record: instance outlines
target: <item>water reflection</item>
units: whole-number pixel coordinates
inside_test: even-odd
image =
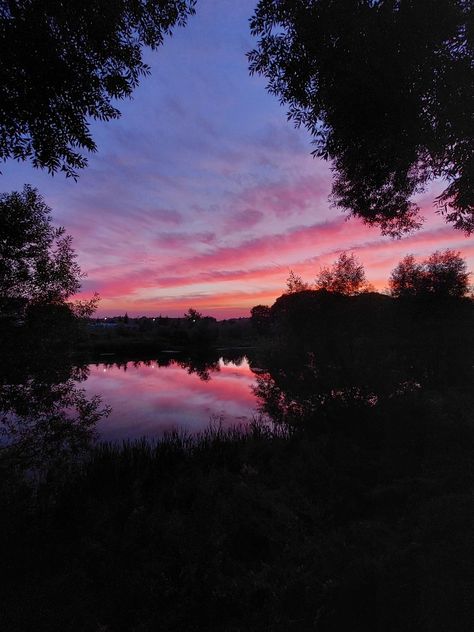
[[[205,429],[211,421],[218,420],[224,426],[246,423],[251,419],[256,411],[257,399],[251,387],[255,384],[255,376],[246,357],[225,358],[213,355],[208,357],[175,358],[163,356],[153,360],[137,361],[113,361],[98,363],[89,366],[89,374],[84,386],[88,395],[100,393],[103,399],[111,405],[112,411],[109,418],[100,422],[97,428],[101,439],[113,441],[143,437],[154,438],[162,436],[165,431],[180,429],[190,432],[195,432]]]
[[[0,370],[0,451],[2,465],[17,464],[27,468],[43,466],[49,467],[56,462],[65,462],[85,452],[96,440],[119,441],[145,437],[151,439],[160,437],[168,430],[182,430],[193,433],[204,429],[214,420],[225,426],[244,424],[251,420],[256,409],[256,397],[251,387],[256,382],[247,358],[234,353],[224,358],[213,353],[190,357],[163,354],[151,360],[127,360],[105,357],[103,362],[79,364],[69,349],[40,350],[32,355],[30,344],[12,346]]]
[[[414,425],[465,421],[471,424],[474,399],[474,348],[471,305],[462,303],[445,306],[444,311],[437,306],[411,306],[404,315],[399,308],[394,314],[385,312],[378,322],[373,318],[374,310],[358,314],[332,311],[315,327],[304,311],[305,326],[290,326],[284,321],[279,323],[279,335],[267,349],[264,364],[267,370],[259,375],[254,390],[260,402],[260,409],[278,423],[291,428],[304,428],[318,433],[343,427],[345,433],[367,428],[368,424],[380,428],[390,426],[395,430],[407,422]]]
[[[31,352],[32,347],[19,344],[15,349],[10,348],[5,362],[0,365],[0,454],[2,467],[27,469],[56,467],[84,453],[95,439],[97,423],[109,414],[109,408],[102,401],[98,394],[88,394],[81,386],[88,379],[89,371],[87,365],[76,365],[67,349],[62,352],[58,349],[44,350],[37,346],[35,354]]]
[[[334,318],[322,319],[318,329],[306,318],[306,328],[281,324],[270,344],[258,352],[259,360],[235,354],[218,355],[215,351],[193,356],[161,353],[157,358],[133,361],[105,355],[92,364],[79,363],[68,348],[34,347],[30,340],[3,340],[7,360],[0,367],[0,452],[3,462],[49,463],[80,454],[96,439],[116,441],[161,437],[165,431],[180,429],[192,433],[205,429],[213,419],[225,426],[247,423],[260,411],[275,422],[290,428],[309,427],[317,431],[341,427],[347,432],[372,420],[381,427],[390,424],[395,428],[411,419],[417,423],[422,419],[472,419],[474,347],[472,343],[471,312],[464,319],[458,315],[433,318],[427,328],[427,317],[398,319],[392,324],[386,314],[376,328],[373,320]]]

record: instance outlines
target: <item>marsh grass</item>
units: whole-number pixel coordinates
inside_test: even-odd
[[[177,631],[338,630],[467,630],[473,608],[467,598],[471,573],[468,561],[474,554],[471,528],[474,515],[474,434],[467,411],[461,419],[454,394],[450,406],[443,406],[430,394],[414,393],[391,402],[391,410],[374,411],[364,420],[348,408],[336,427],[318,432],[286,431],[257,420],[248,428],[224,428],[217,420],[198,436],[174,431],[156,442],[99,443],[64,475],[51,471],[33,495],[25,483],[4,488],[1,541],[4,629],[14,632],[37,630]]]

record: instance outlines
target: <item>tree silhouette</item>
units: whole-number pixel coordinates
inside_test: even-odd
[[[404,257],[394,269],[389,280],[390,293],[396,298],[403,297],[416,296],[422,289],[423,270],[421,265],[415,261],[415,256],[411,254]]]
[[[437,201],[440,210],[454,227],[470,233],[474,230],[474,121],[473,117],[474,53],[473,4],[464,0],[425,0],[421,1],[361,0],[356,2],[344,0],[260,0],[251,21],[252,35],[259,37],[257,48],[249,53],[250,71],[264,75],[268,80],[268,89],[289,107],[288,116],[297,126],[304,125],[313,137],[315,155],[332,161],[334,170],[333,199],[337,206],[371,224],[379,225],[383,233],[399,235],[420,226],[419,207],[410,199],[434,177],[443,177],[449,184]]]
[[[267,333],[269,329],[271,317],[271,311],[269,306],[265,305],[257,305],[251,308],[251,319],[252,325],[258,333]]]
[[[426,291],[432,295],[440,297],[454,297],[458,298],[467,294],[469,288],[468,285],[469,276],[466,263],[459,252],[449,249],[443,251],[436,251],[424,262],[424,266],[426,273]]]
[[[421,263],[416,263],[414,256],[409,254],[400,262],[392,272],[389,283],[392,297],[429,296],[440,298],[459,298],[465,296],[469,289],[469,276],[466,263],[459,252],[449,249],[443,251],[436,251]]]
[[[342,252],[334,264],[330,267],[325,267],[320,270],[315,282],[317,289],[323,289],[332,292],[336,292],[351,296],[359,293],[365,288],[365,273],[363,267],[353,254],[349,255],[345,252]]]
[[[51,211],[37,191],[26,185],[22,192],[14,192],[0,195],[0,312],[23,311],[27,306],[42,304],[64,304],[67,299],[78,291],[83,277],[72,248],[72,238],[66,234],[64,228],[54,228],[51,223]]]
[[[309,284],[303,281],[301,276],[297,275],[291,269],[288,278],[286,282],[287,286],[287,289],[285,293],[290,294],[310,289]]]
[[[142,76],[149,74],[150,69],[142,60],[142,47],[158,48],[175,25],[184,25],[188,16],[194,13],[195,0],[163,0],[157,3],[146,0],[75,0],[69,3],[58,0],[17,0],[0,4],[0,159],[31,160],[34,166],[53,172],[62,171],[68,176],[77,177],[77,170],[87,165],[87,160],[80,150],[95,151],[96,147],[89,130],[90,119],[107,120],[117,118],[120,114],[113,101],[130,96]]]
[[[193,308],[189,308],[188,312],[184,314],[184,316],[185,320],[189,322],[194,323],[201,320],[203,318],[202,314]]]
[[[79,385],[89,376],[89,368],[85,365],[77,365],[77,359],[71,354],[72,344],[68,338],[59,346],[52,347],[47,328],[33,335],[27,328],[17,328],[12,332],[0,331],[0,340],[3,360],[0,364],[0,432],[2,439],[0,450],[0,460],[3,472],[19,467],[26,472],[32,467],[41,468],[61,463],[65,464],[86,451],[97,436],[96,427],[99,420],[107,416],[111,409],[97,396],[89,397]],[[40,340],[45,334],[49,339]]]

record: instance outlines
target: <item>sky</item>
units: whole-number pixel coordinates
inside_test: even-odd
[[[418,200],[427,219],[422,230],[400,240],[382,237],[379,230],[348,218],[330,205],[331,172],[328,164],[311,156],[311,138],[305,130],[297,130],[287,121],[285,108],[266,91],[264,78],[249,76],[246,52],[255,47],[248,24],[257,0],[199,0],[196,15],[158,50],[145,55],[153,73],[142,80],[132,99],[118,104],[123,116],[117,121],[92,122],[91,129],[98,148],[76,182],[59,174],[53,177],[24,163],[6,162],[0,180],[3,193],[21,189],[26,182],[37,188],[53,211],[54,222],[71,233],[81,269],[88,274],[79,297],[87,298],[97,291],[101,297],[98,316],[123,314],[180,316],[191,307],[219,319],[246,316],[255,304],[271,304],[284,290],[290,269],[311,283],[322,266],[331,264],[344,249],[354,253],[365,267],[367,280],[381,291],[387,288],[390,272],[401,258],[410,252],[421,259],[438,249],[452,248],[460,251],[474,271],[474,243],[434,213],[433,200],[443,187],[435,181]]]

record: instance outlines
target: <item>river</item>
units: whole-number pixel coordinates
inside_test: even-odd
[[[248,423],[257,412],[257,399],[251,388],[257,379],[246,357],[230,360],[221,358],[211,363],[194,364],[174,359],[163,361],[117,362],[90,364],[87,379],[80,385],[89,396],[100,395],[104,403],[111,406],[111,415],[99,422],[97,429],[102,440],[111,441],[131,440],[143,437],[156,438],[171,430],[182,430],[193,433],[205,429],[211,423],[221,423],[223,427]]]

